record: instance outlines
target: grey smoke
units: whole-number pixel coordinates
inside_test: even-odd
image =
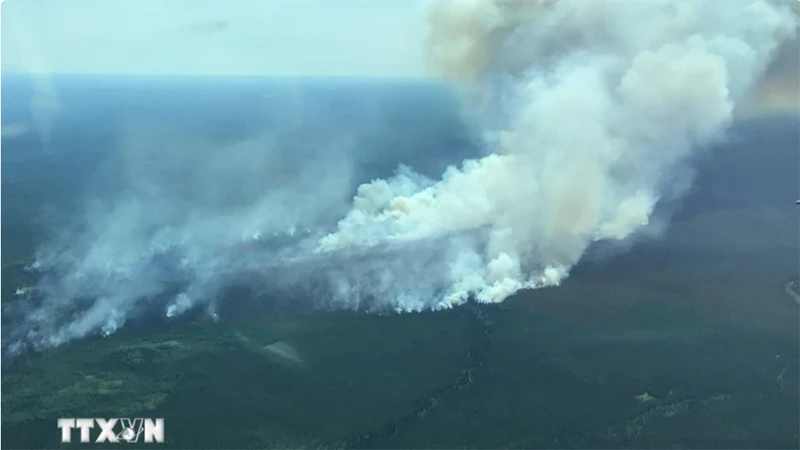
[[[42,284],[44,302],[29,314],[22,341],[54,346],[98,330],[109,334],[144,307],[159,308],[169,317],[202,306],[214,316],[219,286],[246,273],[267,280],[279,290],[306,289],[317,294],[318,306],[391,309],[402,311],[448,308],[473,298],[482,302],[500,302],[520,289],[558,285],[594,242],[624,242],[651,226],[655,206],[664,195],[673,196],[686,188],[685,173],[694,157],[722,137],[733,118],[735,106],[750,93],[782,43],[795,37],[797,22],[787,2],[760,0],[683,1],[593,0],[467,0],[438,2],[431,10],[428,48],[432,70],[463,88],[465,105],[484,127],[486,155],[450,168],[436,180],[403,166],[394,177],[363,184],[346,207],[351,172],[347,158],[281,160],[267,148],[283,140],[264,138],[243,144],[246,164],[220,155],[198,159],[165,143],[150,156],[131,138],[130,192],[112,206],[88,211],[83,229],[60,246],[48,244],[39,256],[37,267],[47,275]],[[241,185],[242,174],[268,167],[267,184]],[[165,191],[159,180],[175,178],[190,180],[183,193]],[[227,207],[226,194],[234,185],[246,191],[232,196],[249,200]],[[78,298],[89,304],[64,325],[60,318],[74,310]],[[188,199],[200,195],[204,209],[194,209]],[[323,138],[317,145],[335,149],[337,144]]]
[[[355,248],[365,249],[385,244],[398,245],[480,229],[485,231],[475,242],[455,241],[449,249],[455,256],[442,276],[447,291],[429,304],[434,307],[448,307],[474,297],[483,302],[499,302],[520,289],[558,284],[594,241],[624,240],[649,224],[655,206],[662,194],[681,187],[668,184],[685,171],[694,154],[720,139],[731,122],[735,105],[750,93],[781,43],[794,37],[797,22],[787,2],[749,1],[600,1],[440,1],[431,14],[432,30],[428,43],[433,62],[443,75],[468,85],[474,102],[490,115],[488,131],[497,138],[495,153],[448,170],[437,184],[415,186],[412,195],[392,185],[400,180],[376,181],[360,188],[351,210],[335,232],[325,237],[316,251],[325,254]]]

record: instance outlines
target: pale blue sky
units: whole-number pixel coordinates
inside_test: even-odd
[[[248,74],[326,76],[423,76],[422,41],[425,28],[424,5],[426,0],[5,0],[2,5],[2,68],[5,72],[163,74]]]

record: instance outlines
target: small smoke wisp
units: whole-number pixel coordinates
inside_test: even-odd
[[[750,94],[782,43],[794,38],[798,21],[787,3],[758,0],[459,0],[438,2],[431,8],[427,49],[432,69],[465,92],[465,106],[478,112],[485,139],[485,155],[449,168],[436,180],[403,166],[391,177],[360,185],[351,203],[350,164],[334,169],[314,156],[299,164],[262,151],[265,143],[250,143],[238,164],[224,156],[197,158],[199,143],[173,153],[158,146],[158,158],[148,157],[134,144],[128,167],[132,188],[105,209],[89,209],[80,233],[51,242],[40,251],[35,268],[44,274],[36,291],[39,295],[6,350],[16,354],[29,345],[48,348],[94,332],[110,333],[143,310],[159,310],[163,316],[177,317],[202,305],[215,317],[219,292],[227,285],[249,279],[277,292],[303,291],[320,307],[413,311],[447,308],[469,301],[499,302],[521,289],[558,285],[595,241],[624,241],[649,226],[658,200],[679,195],[694,155],[725,135],[738,102]],[[188,186],[164,185],[164,180],[185,179],[190,174]],[[225,201],[229,196],[248,199],[232,206]],[[238,185],[247,195],[228,191]],[[347,161],[333,153],[329,161]]]

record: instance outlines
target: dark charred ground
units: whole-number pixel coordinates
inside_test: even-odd
[[[736,128],[738,138],[698,164],[698,178],[687,200],[676,206],[676,219],[661,239],[641,241],[625,253],[596,248],[560,287],[523,292],[498,305],[469,305],[448,311],[395,315],[331,312],[303,313],[283,308],[253,308],[262,302],[239,302],[220,323],[190,317],[181,322],[141,323],[106,338],[88,338],[38,356],[2,375],[3,448],[58,448],[58,417],[165,417],[167,448],[262,448],[266,447],[441,448],[798,448],[800,385],[797,304],[783,292],[785,283],[798,276],[798,212],[793,203],[797,196],[798,128],[796,120],[775,119]],[[7,184],[4,158],[3,211],[3,247],[3,305],[13,302],[13,288],[27,283],[21,270],[37,238],[21,219],[7,225],[8,200],[21,202],[21,191]],[[274,343],[293,350],[289,355],[270,351]],[[244,298],[254,293],[243,290],[229,295]]]

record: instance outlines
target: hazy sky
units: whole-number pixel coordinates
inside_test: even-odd
[[[424,32],[424,0],[59,0],[4,0],[2,7],[2,71],[7,72],[87,73],[324,75],[349,76],[418,76],[423,74],[421,42]]]

